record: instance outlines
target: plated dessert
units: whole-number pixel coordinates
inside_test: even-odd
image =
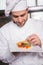
[[[31,47],[31,44],[27,41],[26,40],[24,41],[18,42],[17,45],[19,48],[26,48],[27,49]]]

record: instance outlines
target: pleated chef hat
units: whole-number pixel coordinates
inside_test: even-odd
[[[12,11],[18,11],[25,10],[27,7],[27,1],[25,0],[7,0],[6,3],[5,15],[8,16],[10,15],[8,14]]]

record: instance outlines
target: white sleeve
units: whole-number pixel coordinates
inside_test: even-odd
[[[1,32],[0,33],[0,60],[1,60],[6,63],[10,63],[14,61],[15,60],[15,56],[11,53],[8,46],[8,42],[3,36]]]
[[[41,34],[41,45],[43,51],[43,21],[42,23]]]
[[[42,25],[41,30],[41,40],[42,46],[41,44],[42,48],[43,51],[43,21],[41,21],[41,27]]]
[[[42,34],[41,44],[42,44],[41,46],[43,51],[43,35]]]

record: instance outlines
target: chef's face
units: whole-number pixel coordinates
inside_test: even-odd
[[[11,17],[14,23],[21,27],[26,23],[28,16],[28,9],[21,11],[11,12]]]

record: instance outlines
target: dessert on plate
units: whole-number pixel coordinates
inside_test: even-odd
[[[17,45],[19,48],[30,48],[31,46],[31,44],[26,40],[24,41],[18,42]]]

